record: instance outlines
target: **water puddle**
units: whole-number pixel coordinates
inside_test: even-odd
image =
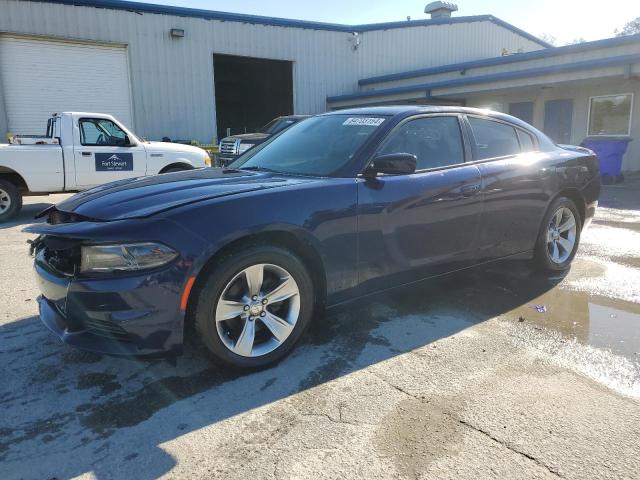
[[[640,363],[640,304],[571,290],[558,286],[506,314],[509,319],[534,325],[558,332],[564,337],[592,347],[609,350],[613,354],[625,357],[635,363]]]

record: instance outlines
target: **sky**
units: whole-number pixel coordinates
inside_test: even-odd
[[[614,36],[614,31],[623,27],[625,23],[640,16],[640,0],[603,1],[596,0],[457,0],[458,10],[453,16],[491,14],[537,36],[555,36],[557,46],[582,38],[588,41]],[[183,0],[145,0],[144,4],[151,3],[269,16],[336,23],[353,24],[372,23],[405,20],[408,15],[413,19],[429,18],[424,12],[424,7],[430,0],[261,0]]]

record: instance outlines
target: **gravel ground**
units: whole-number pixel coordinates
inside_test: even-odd
[[[569,275],[550,278],[533,274],[524,263],[511,262],[449,276],[326,315],[316,321],[301,347],[278,366],[258,373],[241,374],[214,367],[199,348],[190,347],[175,367],[163,360],[147,361],[102,357],[78,352],[60,343],[39,323],[35,300],[37,293],[22,229],[38,210],[64,196],[31,197],[17,222],[1,226],[3,307],[0,311],[0,362],[3,366],[0,388],[0,479],[46,479],[257,478],[405,478],[462,479],[495,478],[640,479],[640,178],[630,178],[624,186],[605,187],[596,221],[584,234],[579,254]]]

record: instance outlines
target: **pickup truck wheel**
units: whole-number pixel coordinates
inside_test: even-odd
[[[16,186],[11,182],[4,180],[0,180],[0,222],[5,222],[15,217],[20,211],[22,207],[22,195]]]
[[[548,210],[543,220],[535,248],[535,263],[539,269],[549,272],[558,272],[568,269],[578,249],[581,231],[580,215],[573,201],[565,197],[560,197],[554,201]]]
[[[179,172],[183,171],[190,170],[190,168],[182,167],[171,167],[173,168],[169,168],[161,172],[162,174],[169,173]]]
[[[315,301],[312,279],[303,263],[288,251],[273,246],[256,246],[235,253],[224,258],[210,271],[205,283],[198,295],[195,306],[195,327],[204,344],[218,360],[235,367],[253,369],[265,367],[281,359],[293,348],[310,322],[313,314]]]

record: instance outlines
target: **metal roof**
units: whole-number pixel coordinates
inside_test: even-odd
[[[359,85],[365,85],[406,79],[456,71],[461,71],[475,68],[499,65],[550,57],[594,49],[625,45],[631,43],[640,42],[640,34],[610,38],[559,47],[555,47],[523,53],[519,53],[503,56],[425,68],[390,74],[366,78],[357,81]]]
[[[344,32],[361,32],[423,26],[489,21],[541,45],[547,47],[552,45],[492,15],[484,15],[453,17],[379,23],[355,25],[338,24],[253,15],[171,6],[121,0],[29,0],[33,2],[81,6],[130,11],[138,13],[151,13],[225,21],[285,27]]]
[[[640,61],[640,54],[633,54],[561,64],[543,67],[530,68],[512,71],[466,77],[390,88],[360,92],[346,95],[327,97],[327,102],[332,103],[367,98],[380,97],[402,93],[427,91],[437,88],[443,88],[460,86],[538,76],[556,73],[563,73],[573,71],[586,70],[594,68],[624,65]]]

